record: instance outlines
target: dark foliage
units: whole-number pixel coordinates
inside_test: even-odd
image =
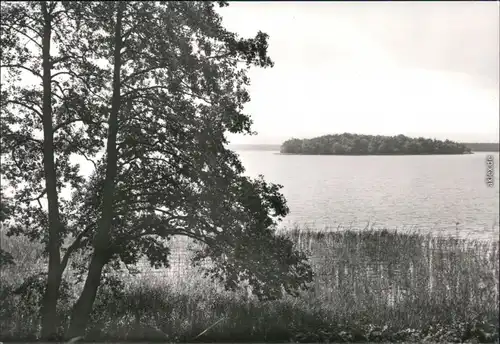
[[[296,154],[340,155],[401,155],[430,154],[469,154],[471,150],[463,144],[458,143],[448,140],[442,141],[434,139],[427,139],[422,137],[416,138],[411,138],[403,135],[393,136],[383,136],[363,135],[344,133],[345,134],[327,135],[310,139],[291,139],[284,142],[281,147],[281,153]]]
[[[313,279],[305,255],[293,249],[290,241],[275,234],[278,222],[288,213],[286,201],[280,192],[281,186],[243,176],[244,169],[236,154],[227,148],[226,133],[252,134],[250,116],[244,112],[244,106],[250,99],[247,88],[250,82],[247,73],[249,67],[272,67],[273,63],[268,54],[268,36],[260,31],[252,38],[243,38],[225,29],[215,6],[228,6],[225,2],[170,1],[166,2],[57,2],[35,1],[2,4],[1,39],[2,95],[0,105],[2,112],[1,141],[2,174],[13,196],[10,211],[13,220],[8,235],[23,235],[44,245],[49,265],[42,314],[42,336],[48,337],[55,332],[55,311],[62,275],[76,253],[86,259],[70,265],[77,277],[86,276],[85,285],[72,314],[71,335],[82,334],[106,265],[117,269],[120,263],[133,264],[145,257],[155,266],[169,266],[169,239],[173,236],[186,236],[202,244],[197,260],[207,259],[214,263],[208,274],[224,281],[228,289],[233,289],[246,280],[261,299],[277,298],[286,293],[295,294]],[[74,157],[91,162],[95,169],[87,180]],[[30,86],[21,82],[28,74],[34,82]]]

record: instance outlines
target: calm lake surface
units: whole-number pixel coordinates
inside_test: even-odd
[[[266,180],[283,185],[283,192],[288,202],[290,213],[281,225],[288,227],[296,225],[319,229],[328,228],[332,229],[343,228],[361,229],[366,227],[395,229],[442,235],[451,235],[478,239],[499,240],[499,153],[486,153],[480,152],[470,155],[390,156],[338,156],[282,155],[277,152],[236,150],[245,166],[247,175],[255,177],[262,173]],[[486,158],[488,154],[494,156],[494,188],[486,186]]]

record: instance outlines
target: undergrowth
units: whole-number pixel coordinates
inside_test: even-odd
[[[278,301],[260,302],[243,290],[228,293],[216,283],[204,278],[199,270],[192,268],[177,276],[149,269],[137,275],[107,274],[99,291],[85,341],[117,340],[122,341],[225,342],[372,342],[376,341],[401,342],[463,342],[467,341],[498,342],[498,277],[499,271],[498,242],[485,242],[384,231],[348,231],[318,232],[295,230],[286,233],[299,248],[308,252],[316,276],[310,290],[301,294],[298,298],[288,297]],[[2,267],[0,291],[0,339],[5,341],[18,340],[36,340],[40,329],[38,315],[45,277],[34,269],[43,262],[41,248],[22,239],[2,236],[2,249],[11,253],[16,264]],[[75,300],[77,286],[67,274],[58,310],[61,334],[68,325],[70,308]]]

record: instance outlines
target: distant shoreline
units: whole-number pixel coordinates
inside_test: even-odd
[[[470,148],[473,152],[499,152],[499,143],[463,143],[466,147]]]
[[[473,151],[469,153],[455,154],[436,153],[434,154],[309,154],[303,153],[305,154],[289,153],[282,153],[278,150],[273,152],[276,155],[286,155],[295,156],[299,155],[304,156],[343,156],[358,157],[375,156],[380,157],[385,156],[389,157],[390,156],[394,157],[395,156],[401,157],[402,156],[439,156],[462,155],[473,155],[476,153],[500,153],[497,151]],[[265,151],[263,150],[252,150],[255,151]],[[246,151],[252,151],[251,149]]]
[[[272,151],[279,152],[282,145],[276,144],[231,144],[227,147],[240,151]],[[499,143],[463,143],[466,147],[471,149],[472,153],[477,152],[499,153]],[[298,155],[291,153],[279,153],[282,155]],[[402,155],[410,155],[408,154],[399,154]],[[433,155],[440,155],[438,154],[430,154]],[[448,154],[442,154],[445,155],[450,155]],[[306,155],[305,153],[301,155]],[[313,153],[309,155],[314,155]],[[355,154],[350,154],[353,156]]]

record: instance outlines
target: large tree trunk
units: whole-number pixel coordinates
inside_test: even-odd
[[[116,143],[118,127],[118,116],[120,105],[120,82],[121,58],[122,38],[121,34],[122,28],[122,18],[125,1],[117,2],[117,11],[114,41],[114,62],[112,107],[108,121],[107,158],[106,175],[104,184],[102,212],[98,230],[93,243],[94,250],[89,268],[89,272],[85,283],[83,291],[73,309],[70,326],[66,335],[67,339],[84,336],[100,282],[102,271],[110,256],[109,246],[110,242],[110,233],[113,216],[113,205],[114,199],[115,179],[117,172],[117,150]]]
[[[60,262],[60,247],[59,240],[61,223],[59,217],[58,196],[56,182],[56,171],[54,159],[53,140],[53,131],[51,97],[51,65],[50,56],[51,34],[51,15],[44,0],[41,4],[44,19],[43,38],[42,44],[43,50],[43,122],[44,139],[43,146],[45,180],[48,203],[49,237],[48,244],[49,262],[46,289],[43,297],[41,313],[42,326],[41,335],[43,339],[54,339],[57,331],[57,323],[56,310],[61,279]]]
[[[107,256],[105,252],[95,250],[90,263],[89,270],[82,293],[74,306],[71,317],[71,323],[66,335],[67,340],[74,338],[84,336],[87,325],[100,283],[101,276],[103,268],[107,262]]]

